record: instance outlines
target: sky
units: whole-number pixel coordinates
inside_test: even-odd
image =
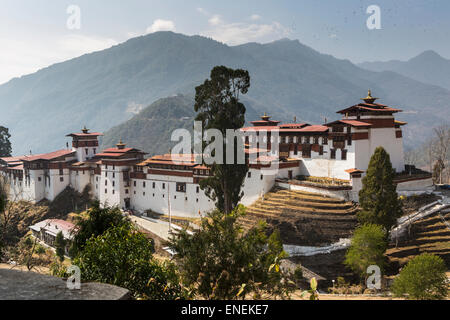
[[[283,38],[296,39],[318,51],[357,63],[366,61],[407,60],[426,50],[433,50],[446,58],[450,58],[450,0],[369,0],[276,0],[230,0],[226,1],[210,0],[125,0],[0,0],[0,85],[15,77],[35,72],[42,68],[91,52],[105,49],[134,37],[154,32],[168,30],[189,35],[202,35],[230,45],[236,45],[248,42],[266,43]],[[374,11],[366,11],[374,4],[379,10],[379,15]],[[370,28],[366,22],[369,18]]]

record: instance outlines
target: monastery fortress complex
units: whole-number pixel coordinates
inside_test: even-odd
[[[312,125],[305,123],[281,124],[265,115],[259,120],[251,122],[252,126],[240,129],[245,132],[245,153],[257,153],[256,161],[249,161],[249,170],[243,186],[244,197],[241,202],[245,205],[250,205],[276,186],[283,188],[313,192],[358,202],[358,193],[362,186],[362,180],[375,148],[382,146],[389,154],[396,176],[397,189],[398,193],[423,191],[433,186],[431,175],[404,164],[402,128],[406,123],[395,120],[394,115],[402,110],[376,103],[369,90],[368,96],[360,103],[336,112],[342,115],[342,119],[321,125]],[[175,159],[170,154],[154,156],[146,159],[145,152],[135,148],[130,148],[121,142],[115,147],[100,151],[98,137],[103,134],[83,128],[82,132],[69,134],[72,139],[72,148],[44,154],[0,158],[0,173],[8,179],[12,200],[27,200],[35,203],[45,199],[52,201],[60,193],[69,186],[81,193],[89,185],[92,198],[97,199],[103,204],[142,212],[149,210],[157,213],[188,217],[197,217],[214,208],[214,204],[200,188],[199,181],[210,174],[208,168],[195,162],[193,154]],[[278,150],[269,150],[274,137],[267,134],[267,149],[259,148],[258,138],[260,130],[276,130],[278,134]],[[249,143],[258,142],[257,148],[250,148]],[[270,169],[271,164],[278,167],[276,173]],[[270,164],[262,163],[261,159],[270,160]]]

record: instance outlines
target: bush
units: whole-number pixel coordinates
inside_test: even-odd
[[[362,278],[367,277],[367,268],[371,265],[378,265],[382,271],[385,264],[384,252],[386,251],[388,245],[386,232],[382,226],[374,224],[365,224],[365,225],[358,227],[355,231],[349,248],[346,255],[344,263]]]
[[[122,224],[122,225],[108,229],[103,235],[89,239],[83,249],[74,260],[74,264],[80,267],[82,280],[91,281],[95,281],[120,286],[129,289],[135,298],[141,298],[157,300],[162,299],[174,299],[182,297],[182,289],[179,283],[174,264],[168,263],[160,263],[152,258],[152,244],[147,238],[132,227],[131,224]]]
[[[254,298],[265,294],[284,297],[296,284],[290,281],[285,281],[279,264],[281,259],[287,256],[282,247],[279,233],[275,232],[268,238],[265,232],[265,224],[260,223],[257,227],[250,229],[246,234],[236,220],[245,213],[242,206],[238,206],[231,214],[225,214],[217,210],[209,213],[207,217],[202,219],[201,229],[191,234],[184,230],[176,234],[170,241],[169,246],[176,253],[174,257],[180,268],[184,284],[196,291],[198,295],[206,299],[229,299],[244,298],[248,294],[253,294]]]
[[[402,297],[406,295],[412,299],[424,300],[445,299],[448,294],[448,289],[446,271],[446,266],[442,258],[431,254],[425,253],[412,259],[402,270],[399,275],[394,281],[392,288],[392,290],[395,296]]]

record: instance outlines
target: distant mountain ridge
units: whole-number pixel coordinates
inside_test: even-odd
[[[434,51],[428,50],[407,61],[394,60],[383,62],[365,62],[358,65],[365,69],[373,71],[392,71],[413,79],[445,88],[450,90],[450,60],[444,58]]]
[[[0,87],[0,100],[1,124],[10,128],[14,154],[37,153],[63,148],[68,140],[65,135],[71,132],[77,132],[85,125],[94,131],[105,131],[134,117],[135,111],[160,99],[180,94],[193,96],[195,87],[205,80],[214,66],[221,65],[249,70],[251,77],[251,87],[244,100],[257,115],[267,112],[279,121],[291,121],[295,115],[299,121],[322,123],[327,119],[337,119],[336,111],[359,102],[370,87],[381,103],[408,111],[398,117],[409,123],[404,132],[406,143],[414,143],[427,137],[432,127],[444,119],[450,118],[449,108],[442,108],[450,99],[450,91],[439,87],[420,82],[390,71],[378,72],[367,71],[346,60],[339,60],[330,55],[322,54],[294,40],[285,39],[266,44],[250,43],[232,47],[201,36],[188,36],[171,32],[159,32],[135,38],[105,50],[84,55],[78,58],[50,66],[33,74],[14,79]]]
[[[195,116],[194,107],[194,100],[193,96],[179,95],[158,99],[158,100],[145,108],[139,113],[130,119],[112,128],[105,132],[102,138],[101,149],[103,149],[114,146],[120,139],[130,147],[138,148],[146,152],[150,155],[169,153],[170,149],[178,142],[171,142],[171,136],[172,132],[177,129],[188,129],[192,134]],[[251,120],[257,117],[257,113],[251,108],[251,103],[246,102],[246,118]]]

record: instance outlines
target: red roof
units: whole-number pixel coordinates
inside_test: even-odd
[[[309,125],[310,124],[304,123],[294,123],[290,124],[283,124],[278,127],[285,129],[290,128],[302,128]]]
[[[350,125],[356,127],[365,127],[372,126],[372,124],[356,120],[350,120],[345,119],[341,120],[338,120],[327,124],[325,125],[329,126],[336,123],[342,123]]]
[[[70,137],[92,137],[103,136],[103,134],[98,132],[95,132],[91,133],[72,133],[65,136]]]
[[[355,109],[357,109],[365,111],[373,111],[383,113],[387,112],[392,113],[400,112],[403,110],[391,108],[387,106],[379,104],[360,103],[360,104],[352,106],[342,110],[336,112],[339,113],[344,114]]]
[[[50,160],[64,156],[66,156],[71,155],[75,153],[75,151],[64,149],[63,150],[59,150],[54,152],[43,154],[24,156],[21,161],[27,161],[46,160]]]
[[[344,171],[348,173],[350,174],[361,173],[365,172],[364,171],[354,168],[350,169],[348,169]]]
[[[295,131],[302,132],[325,132],[329,130],[329,128],[325,126],[321,125],[311,125],[297,130]]]
[[[240,129],[243,131],[258,131],[265,130],[269,131],[271,130],[275,130],[279,129],[279,126],[256,126],[254,127],[245,127]]]

